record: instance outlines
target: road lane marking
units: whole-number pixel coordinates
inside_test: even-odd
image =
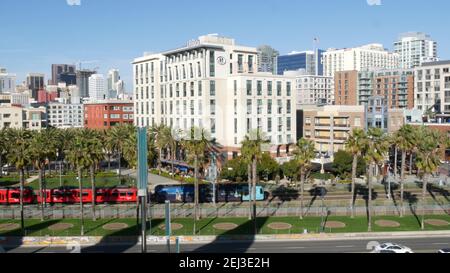
[[[448,245],[448,243],[433,243],[433,245]]]
[[[351,246],[348,245],[346,246],[336,246],[336,248],[347,248],[354,247],[354,245],[349,245]]]
[[[286,247],[286,249],[304,249],[307,247]]]

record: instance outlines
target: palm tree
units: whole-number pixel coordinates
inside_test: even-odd
[[[8,152],[7,147],[8,149],[7,140],[7,129],[4,128],[0,130],[0,179],[3,175],[3,159],[7,156]]]
[[[194,234],[196,234],[196,223],[199,219],[198,209],[199,199],[199,166],[209,155],[209,151],[214,150],[217,145],[215,139],[211,139],[209,132],[202,128],[198,128],[192,127],[188,133],[185,137],[183,142],[188,154],[188,161],[194,164],[194,185],[195,189],[194,194]]]
[[[76,168],[78,176],[79,183],[80,199],[80,208],[81,230],[81,236],[84,236],[84,220],[83,201],[83,197],[82,174],[83,170],[90,165],[89,151],[90,147],[89,142],[85,136],[85,131],[86,130],[82,129],[77,131],[74,137],[71,141],[69,150],[66,151],[67,157],[69,162]]]
[[[41,221],[44,221],[44,209],[46,201],[45,180],[45,168],[48,161],[56,155],[56,129],[46,129],[38,132],[33,132],[30,147],[30,157],[35,167],[39,172],[39,195],[41,199]]]
[[[102,137],[100,132],[92,130],[86,129],[84,135],[87,142],[88,147],[89,147],[87,156],[89,160],[88,160],[90,176],[92,193],[92,213],[93,221],[96,221],[96,215],[95,211],[96,197],[95,176],[95,172],[96,168],[104,157],[103,146],[101,140]]]
[[[353,155],[352,170],[351,198],[350,202],[351,214],[351,218],[354,218],[355,189],[356,179],[357,170],[358,158],[361,157],[368,143],[367,140],[367,136],[363,129],[355,128],[352,132],[347,141],[345,145],[347,151]]]
[[[171,170],[172,178],[174,178],[175,174],[174,162],[176,159],[176,150],[177,150],[179,135],[182,133],[178,130],[177,130],[169,128],[168,131],[169,131],[166,137],[167,146],[168,146],[170,151],[171,165]]]
[[[416,165],[421,172],[420,172],[423,177],[422,196],[422,201],[421,199],[422,206],[421,229],[424,230],[425,204],[425,197],[427,188],[428,180],[432,173],[436,172],[440,165],[439,157],[441,149],[441,145],[439,142],[442,138],[440,133],[437,131],[433,131],[427,128],[423,127],[419,132],[420,140],[418,147],[418,156]]]
[[[315,145],[313,141],[303,138],[297,142],[294,152],[295,159],[299,167],[300,184],[301,190],[300,188],[301,193],[300,212],[300,219],[303,219],[303,210],[304,188],[304,184],[312,165],[311,162],[315,157]]]
[[[21,225],[22,232],[24,232],[25,227],[24,218],[24,205],[23,201],[25,178],[25,168],[31,164],[30,149],[31,139],[32,137],[30,131],[22,129],[11,129],[7,131],[8,151],[9,149],[8,160],[11,164],[14,164],[16,168],[19,172],[20,180],[20,203]]]
[[[105,155],[108,162],[108,171],[111,171],[111,158],[113,154],[114,150],[114,148],[111,142],[108,141],[109,131],[110,130],[104,130],[102,131],[101,132],[101,136],[100,136],[102,140],[104,145],[103,147]]]
[[[366,160],[368,163],[368,171],[367,175],[368,185],[368,231],[371,232],[372,228],[372,178],[371,176],[374,172],[375,168],[379,168],[384,161],[388,148],[388,143],[387,139],[384,134],[383,130],[379,128],[370,128],[368,132],[369,145],[368,146],[365,155]]]
[[[396,142],[396,146],[400,149],[402,153],[401,158],[401,172],[400,177],[401,175],[400,189],[401,187],[400,196],[400,217],[403,217],[404,213],[404,208],[403,204],[404,200],[404,192],[405,174],[406,156],[408,152],[412,153],[414,146],[415,138],[415,129],[410,125],[403,125],[395,135]],[[410,165],[410,169],[413,167]]]
[[[121,161],[126,144],[127,139],[130,137],[130,132],[134,127],[133,125],[127,124],[121,124],[110,129],[108,132],[107,142],[109,142],[107,146],[111,148],[116,154],[118,156],[119,172],[118,171],[119,179],[121,176]]]
[[[167,147],[169,143],[169,139],[171,135],[171,133],[170,128],[166,126],[163,124],[153,128],[155,136],[156,142],[155,141],[156,147],[157,147],[159,152],[158,163],[158,170],[160,175],[161,175],[162,161],[162,156],[163,150]]]
[[[252,217],[254,221],[254,230],[256,235],[257,229],[257,225],[256,220],[257,216],[256,205],[256,186],[258,177],[257,174],[257,164],[261,161],[264,151],[269,149],[266,146],[270,144],[270,141],[260,129],[250,131],[249,135],[246,135],[242,143],[241,153],[246,160],[251,163],[252,183],[251,191],[249,190],[250,198],[252,202],[252,211],[253,209]]]

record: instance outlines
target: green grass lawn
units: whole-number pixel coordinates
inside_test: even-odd
[[[9,177],[4,177],[0,178],[0,187],[7,187],[15,185],[19,183],[19,177],[13,177],[7,176]]]
[[[258,234],[297,234],[302,233],[305,228],[311,233],[315,233],[319,231],[321,221],[321,217],[309,217],[302,220],[295,217],[269,217],[265,218],[258,218]],[[202,219],[197,222],[197,235],[246,235],[253,234],[254,224],[246,218],[210,218],[208,219]],[[135,219],[105,219],[94,221],[91,219],[85,219],[85,231],[87,236],[134,236],[139,234]],[[26,220],[27,236],[78,236],[80,233],[80,220],[76,219],[65,219],[63,220],[50,220],[43,222],[36,220]],[[373,218],[373,232],[401,231],[420,231],[420,221],[413,216],[405,216],[403,219],[396,216],[381,216]],[[367,231],[367,217],[355,217],[353,220],[348,217],[329,217],[327,221],[338,221],[346,224],[346,228],[326,229],[327,233],[363,232]],[[193,220],[189,218],[175,219],[171,222],[183,225],[182,229],[172,231],[174,235],[193,235]],[[149,234],[163,236],[165,235],[165,231],[159,227],[164,224],[164,219],[153,219],[151,232],[148,224]],[[392,228],[380,227],[374,224],[376,220],[391,220],[400,223],[400,227],[396,228]],[[103,229],[103,225],[110,223],[124,223],[128,225],[128,228],[118,231],[110,231]],[[73,225],[73,228],[63,231],[51,231],[48,227],[57,223],[69,223]],[[282,222],[292,225],[292,229],[282,230],[274,230],[268,227],[269,224],[274,222]],[[235,223],[238,227],[230,231],[223,231],[215,229],[214,225],[220,223]],[[17,229],[12,231],[0,231],[0,236],[20,236],[20,231]],[[450,215],[430,215],[425,219],[440,219],[450,222]],[[426,231],[439,230],[449,230],[450,226],[436,227],[437,226],[426,225]],[[0,224],[9,223],[14,223],[19,224],[21,221],[13,220],[0,220]]]
[[[46,182],[47,188],[57,188],[61,186],[72,187],[78,187],[78,180],[76,179],[77,175],[65,175],[61,177],[61,181],[59,175],[46,176]],[[97,175],[96,174],[95,183],[97,187],[110,187],[114,186],[121,185],[121,180],[116,174],[110,173],[101,173]],[[136,185],[135,179],[124,176],[122,178],[123,185],[131,186]],[[89,187],[91,183],[89,176],[84,175],[82,180],[84,187]],[[38,179],[27,185],[39,190],[39,181]]]

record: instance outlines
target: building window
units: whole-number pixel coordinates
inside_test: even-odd
[[[211,124],[211,134],[215,134],[216,132],[216,126],[215,119],[212,119],[210,120]]]
[[[210,51],[209,58],[211,59],[209,60],[210,66],[210,77],[215,77],[215,53],[214,51]]]
[[[215,96],[216,94],[216,88],[215,81],[213,80],[211,81],[210,82],[210,96]]]
[[[262,114],[262,110],[263,106],[262,108],[263,104],[262,99],[258,99],[257,102],[257,114]]]
[[[252,82],[251,80],[247,80],[247,85],[246,83],[247,91],[247,95],[250,96],[252,95]]]
[[[202,83],[200,80],[198,83],[198,96],[202,96]]]
[[[290,131],[291,131],[291,117],[287,117],[287,129],[285,130]]]
[[[215,115],[216,114],[215,101],[216,100],[210,100],[210,113],[211,115]]]
[[[267,109],[267,114],[272,114],[272,100],[270,99],[268,100]]]
[[[267,128],[268,132],[272,132],[272,118],[269,117],[267,120]]]
[[[287,100],[287,114],[291,114],[291,100]]]
[[[262,95],[262,81],[257,81],[257,95],[260,96]]]
[[[287,82],[286,90],[287,94],[287,96],[291,96],[291,83],[289,82]]]
[[[268,96],[272,96],[272,81],[268,81],[267,86],[267,88]]]
[[[250,115],[252,114],[252,101],[253,100],[249,99],[247,101],[247,114]]]
[[[281,96],[282,94],[282,83],[281,82],[277,82],[277,96]]]

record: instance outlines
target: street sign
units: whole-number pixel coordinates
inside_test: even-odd
[[[148,168],[147,149],[148,151],[147,144],[147,128],[145,127],[143,128],[138,128],[138,141],[137,145],[138,157],[138,180],[139,196],[146,196],[147,194],[148,180]]]

